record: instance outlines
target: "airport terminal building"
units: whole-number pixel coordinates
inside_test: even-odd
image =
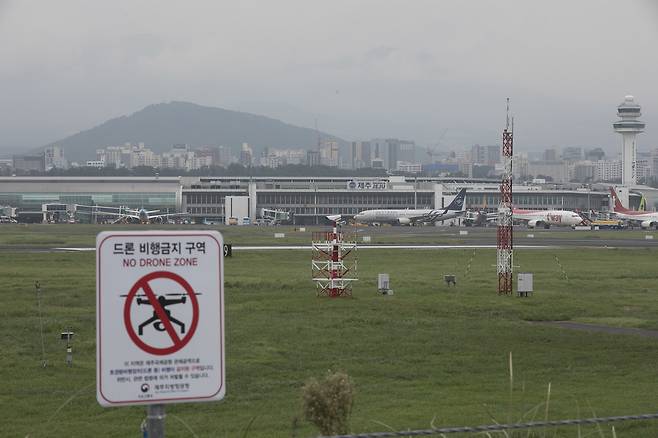
[[[248,196],[249,218],[254,222],[263,208],[289,212],[293,224],[326,224],[325,216],[332,214],[354,215],[360,211],[370,209],[441,208],[448,204],[459,189],[467,187],[466,208],[470,210],[496,210],[499,200],[499,181],[490,179],[448,178],[411,178],[400,176],[379,178],[319,177],[221,177],[0,177],[0,204],[15,207],[20,214],[41,212],[44,204],[87,205],[140,208],[165,212],[186,212],[197,222],[224,220],[225,196]],[[586,188],[547,184],[543,185],[514,185],[514,205],[526,209],[556,209],[609,211],[609,195],[605,186]],[[639,204],[638,196],[631,196],[631,206]]]

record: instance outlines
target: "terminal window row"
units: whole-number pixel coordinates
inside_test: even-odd
[[[401,194],[397,193],[375,194],[327,193],[301,193],[295,194],[267,193],[258,193],[258,203],[283,205],[296,204],[330,204],[339,205],[346,204],[369,205],[391,205],[414,206],[414,193],[409,193]],[[430,204],[433,202],[433,194],[418,193],[416,197],[417,203]]]

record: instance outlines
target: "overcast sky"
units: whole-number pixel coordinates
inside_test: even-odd
[[[515,150],[534,150],[555,145],[601,146],[615,152],[620,139],[611,129],[617,106],[629,92],[642,105],[647,131],[639,137],[640,150],[658,147],[658,0],[445,1],[441,0],[223,1],[0,1],[0,148],[24,148],[42,145],[157,102],[180,100],[267,115],[298,125],[313,127],[317,117],[319,128],[349,140],[388,136],[412,139],[423,145],[440,142],[446,148],[497,143],[505,120],[505,98],[510,96],[515,117]]]

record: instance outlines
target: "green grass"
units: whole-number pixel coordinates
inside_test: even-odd
[[[310,376],[323,376],[328,368],[345,370],[355,382],[356,392],[352,426],[354,432],[386,430],[381,422],[395,429],[427,428],[434,417],[436,426],[471,425],[520,420],[523,414],[545,400],[547,384],[551,383],[550,419],[597,415],[616,415],[655,412],[658,389],[658,351],[655,340],[633,336],[581,332],[528,323],[539,320],[569,320],[658,329],[658,273],[656,249],[516,250],[515,259],[520,271],[534,272],[535,295],[531,298],[501,297],[495,293],[494,250],[456,250],[364,250],[359,253],[359,280],[352,299],[317,298],[310,277],[310,251],[238,252],[226,261],[227,395],[224,402],[167,406],[167,428],[170,436],[191,436],[184,422],[200,437],[240,437],[251,422],[247,437],[292,436],[295,417],[298,421],[297,437],[313,436],[318,432],[301,417],[300,388]],[[100,408],[95,399],[95,270],[93,253],[5,253],[0,254],[2,354],[0,358],[0,423],[3,436],[36,437],[81,436],[137,436],[145,408]],[[41,281],[48,367],[42,368],[34,279]],[[656,436],[657,422],[616,423],[617,437]],[[58,332],[70,325],[76,333],[73,368],[64,366],[65,349]],[[376,295],[376,277],[378,272],[390,273],[395,296],[384,297]],[[509,351],[514,355],[515,387],[510,401],[507,365]],[[86,241],[90,235],[77,236],[72,226],[70,235],[60,231],[51,238]],[[444,286],[442,274],[457,274],[457,288]],[[576,428],[563,428],[557,436],[577,437]],[[524,420],[542,420],[545,412],[542,406],[535,416],[527,415]],[[556,254],[569,277],[567,282],[555,260]],[[600,436],[594,427],[584,427],[583,432]],[[606,436],[611,436],[609,426],[602,426]]]

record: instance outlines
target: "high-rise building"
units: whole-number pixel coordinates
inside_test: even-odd
[[[474,164],[486,164],[487,160],[487,149],[479,144],[474,144],[471,149],[471,162]]]
[[[198,162],[195,164],[195,153],[191,151],[188,145],[184,144],[175,144],[170,151],[163,153],[161,161],[162,167],[167,168],[175,168],[188,170],[192,170]]]
[[[650,154],[649,161],[651,168],[651,172],[652,178],[656,179],[658,176],[658,149],[653,149]]]
[[[562,159],[565,161],[577,161],[582,160],[583,156],[583,152],[581,147],[565,147],[562,152]]]
[[[321,164],[321,159],[320,152],[315,150],[308,150],[307,152],[306,163],[309,167],[313,167],[320,166]]]
[[[231,149],[228,147],[221,145],[220,144],[218,153],[219,155],[219,160],[217,164],[223,166],[227,166],[231,163],[232,159],[231,154]]]
[[[602,148],[598,147],[597,148],[591,149],[586,151],[585,155],[585,159],[591,161],[599,161],[604,159],[605,157],[605,153]]]
[[[239,162],[240,162],[240,164],[246,167],[250,167],[252,165],[253,161],[253,150],[249,144],[247,143],[242,143]]]
[[[594,175],[594,181],[602,181],[613,182],[620,181],[622,177],[622,162],[619,160],[602,160],[595,162]]]
[[[553,162],[558,161],[558,150],[555,148],[549,148],[544,151],[543,156],[543,160],[546,161]]]
[[[369,143],[371,148],[371,166],[375,168],[374,160],[378,160],[377,166],[381,163],[383,168],[390,168],[388,157],[389,153],[387,140],[383,139],[371,139]]]
[[[356,142],[352,142],[351,147],[351,168],[354,169],[369,167],[371,167],[371,151],[370,142],[366,141],[360,141]]]
[[[399,167],[397,162],[411,163],[415,163],[415,143],[412,141],[393,139],[389,139],[388,141],[389,159],[389,167],[394,168]]]
[[[321,164],[331,167],[340,167],[340,149],[338,143],[334,141],[328,141],[321,145],[320,153],[321,155]]]
[[[579,161],[581,162],[576,162],[570,170],[571,171],[570,180],[580,182],[590,182],[594,181],[595,168],[595,164],[590,161]]]
[[[130,166],[131,168],[144,166],[149,167],[161,167],[161,157],[153,152],[150,148],[146,148],[143,143],[140,143],[138,147],[134,147],[131,153],[130,160]]]
[[[199,164],[204,163],[211,163],[207,166],[215,166],[219,165],[220,159],[220,152],[218,147],[212,146],[204,146],[200,148],[193,151],[194,153],[195,159],[199,161]],[[202,164],[200,167],[204,167]]]
[[[652,164],[650,159],[636,159],[636,178],[638,183],[642,184],[646,184],[652,176]]]
[[[523,152],[519,153],[514,154],[513,174],[515,178],[526,179],[529,175],[529,163],[528,156],[527,152]]]
[[[68,167],[68,163],[64,155],[64,152],[62,148],[58,146],[48,146],[44,151],[44,166],[46,171],[54,168],[65,169]]]
[[[489,145],[491,146],[487,146],[487,155],[486,164],[490,166],[494,166],[501,161],[501,147],[496,145]]]
[[[635,185],[637,180],[636,157],[636,135],[644,131],[645,124],[638,119],[641,115],[641,109],[640,105],[634,102],[634,97],[630,95],[626,95],[624,101],[617,107],[617,115],[621,119],[613,123],[614,130],[622,135],[622,185],[630,188]]]

